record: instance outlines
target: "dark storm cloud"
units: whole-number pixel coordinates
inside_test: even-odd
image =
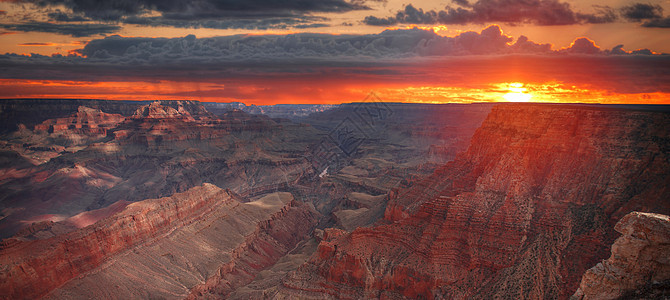
[[[636,3],[631,5],[625,6],[620,9],[621,14],[626,20],[638,22],[645,21],[640,25],[644,27],[661,28],[670,28],[670,17],[663,17],[663,8],[659,5],[655,5],[644,3]]]
[[[640,3],[638,3],[631,5],[622,7],[621,12],[622,16],[627,19],[633,21],[639,21],[649,19],[654,19],[661,18],[663,10],[660,5],[656,5]]]
[[[283,62],[300,64],[305,61],[342,62],[379,61],[419,57],[485,54],[536,53],[551,53],[550,45],[534,43],[523,36],[510,46],[513,38],[503,34],[499,26],[491,26],[479,32],[466,32],[454,37],[447,37],[438,35],[432,31],[418,29],[400,30],[387,30],[378,34],[360,35],[336,35],[305,33],[286,35],[243,35],[225,36],[199,39],[192,35],[182,38],[136,38],[113,36],[91,41],[81,50],[81,54],[93,61],[121,64],[149,63],[154,64],[173,64],[185,61],[196,63]]]
[[[670,28],[670,17],[665,17],[667,18],[650,19],[652,20],[645,21],[642,25],[644,27],[666,28]]]
[[[89,21],[91,20],[87,18],[82,15],[78,14],[69,14],[64,12],[60,10],[57,10],[53,12],[49,12],[47,15],[49,19],[54,21],[61,22],[80,22]]]
[[[659,5],[655,5],[644,3],[636,3],[631,5],[625,6],[620,9],[621,15],[627,20],[636,22],[645,21],[640,25],[644,27],[663,28],[670,28],[670,17],[663,17],[663,8]]]
[[[573,11],[568,3],[560,2],[556,0],[480,0],[471,4],[463,0],[454,2],[462,7],[455,7],[446,6],[445,10],[435,11],[424,11],[409,4],[402,10],[397,12],[395,16],[380,18],[373,16],[366,17],[363,22],[368,25],[385,26],[401,23],[410,24],[461,24],[474,23],[481,24],[491,22],[501,22],[511,24],[518,24],[529,23],[539,25],[564,25],[590,23],[602,23],[613,22],[617,16],[611,8],[604,6],[595,7],[597,14],[587,14]]]
[[[281,1],[271,0],[203,0],[189,1],[167,0],[117,0],[113,1],[99,0],[23,0],[27,2],[31,2],[43,6],[64,5],[76,13],[82,13],[88,18],[107,21],[120,20],[128,16],[135,16],[150,11],[160,12],[166,19],[183,20],[194,20],[225,17],[229,18],[246,17],[283,17],[301,15],[317,12],[344,12],[368,8],[362,0],[347,1],[343,0],[285,0]]]
[[[26,22],[28,23],[12,24],[0,24],[1,28],[25,32],[44,32],[55,33],[77,37],[84,37],[102,34],[108,34],[116,32],[122,28],[118,25],[104,24],[59,24],[44,22]]]
[[[329,25],[323,24],[329,19],[321,17],[305,16],[303,17],[281,17],[240,19],[242,18],[226,19],[222,20],[218,19],[202,20],[180,20],[166,19],[162,17],[129,17],[124,20],[124,24],[131,24],[158,27],[165,26],[180,28],[196,28],[231,29],[276,29],[299,28],[324,27]]]
[[[25,79],[95,80],[104,77],[139,76],[149,78],[169,78],[187,76],[191,78],[237,78],[262,76],[282,76],[286,74],[299,74],[316,76],[334,69],[359,75],[365,73],[401,74],[408,71],[395,69],[394,66],[409,64],[435,57],[478,55],[499,55],[517,53],[551,53],[550,46],[535,43],[524,37],[511,44],[512,38],[503,34],[499,27],[492,26],[480,32],[466,32],[454,37],[440,36],[431,31],[417,29],[405,30],[388,30],[378,34],[360,35],[334,35],[305,33],[286,35],[239,35],[204,38],[199,39],[192,35],[181,38],[148,38],[112,36],[91,41],[79,52],[84,57],[25,55],[8,54],[0,56],[0,74],[6,78]]]
[[[470,7],[471,5],[468,0],[452,0],[452,2],[458,5],[466,7]]]
[[[32,3],[42,8],[42,14],[50,20],[59,23],[86,22],[90,24],[94,21],[110,24],[129,24],[161,27],[231,29],[280,29],[326,27],[327,18],[313,16],[312,13],[342,13],[355,10],[369,9],[364,2],[384,0],[281,0],[204,0],[188,1],[166,0],[116,0],[112,1],[100,0],[18,0],[17,3]],[[24,31],[54,32],[76,36],[83,36],[95,34],[96,29],[102,33],[113,33],[121,27],[109,25],[95,25],[79,26],[83,30],[87,29],[91,32],[77,33],[75,27],[68,25],[49,26],[45,23],[40,24],[41,17],[34,16],[30,18],[4,25]],[[115,28],[114,32],[109,30]]]
[[[579,38],[567,49],[552,51],[551,45],[536,43],[521,35],[516,41],[503,33],[499,26],[492,25],[479,32],[469,31],[453,37],[441,36],[432,31],[418,29],[396,30],[386,30],[378,34],[358,35],[336,35],[309,33],[282,35],[236,35],[205,38],[197,38],[192,35],[180,38],[158,38],[124,37],[116,35],[90,41],[78,52],[84,57],[63,57],[6,55],[1,57],[3,62],[23,63],[32,61],[47,64],[111,66],[125,68],[124,66],[140,66],[148,69],[165,66],[190,67],[204,66],[208,67],[219,66],[267,66],[268,68],[294,66],[297,70],[306,65],[321,67],[355,66],[359,64],[385,64],[431,57],[485,55],[532,54],[557,55],[563,52],[581,54],[607,54],[587,38]],[[612,54],[632,54],[620,47]]]

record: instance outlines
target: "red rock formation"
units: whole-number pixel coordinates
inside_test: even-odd
[[[235,202],[231,194],[212,185],[204,185],[180,194],[165,198],[142,201],[127,206],[122,212],[84,229],[50,239],[25,242],[0,250],[0,263],[3,267],[0,277],[0,292],[12,298],[32,298],[41,296],[71,279],[95,268],[108,258],[137,244],[166,233],[177,227],[187,224],[207,213],[224,205]]]
[[[186,120],[194,120],[189,113],[180,106],[178,110],[168,106],[164,106],[159,103],[161,102],[152,102],[151,104],[143,106],[137,109],[131,118],[138,119],[149,119],[172,118],[180,118]]]
[[[349,234],[325,240],[311,259],[283,281],[278,297],[322,298],[329,295],[341,298],[483,298],[506,297],[523,299],[566,298],[577,288],[581,273],[607,254],[607,246],[614,240],[613,223],[631,210],[670,212],[670,204],[666,200],[670,194],[670,132],[670,116],[665,113],[560,105],[505,104],[495,107],[473,138],[468,150],[424,180],[407,189],[393,192],[385,215],[386,223],[372,228],[360,228]]]
[[[623,235],[612,244],[611,256],[587,271],[583,276],[579,288],[571,299],[616,299],[632,292],[642,289],[647,286],[670,281],[670,218],[666,215],[634,212],[627,215],[616,224],[615,230]]]
[[[105,113],[98,109],[89,108],[84,106],[80,106],[77,112],[69,117],[52,119],[47,120],[35,126],[35,131],[47,131],[50,133],[56,133],[69,132],[88,135],[100,135],[105,136],[108,129],[115,127],[125,119],[122,115]]]
[[[184,298],[194,286],[207,282],[217,289],[222,275],[232,288],[250,281],[257,272],[269,266],[289,250],[311,230],[315,219],[306,206],[294,200],[289,193],[275,194],[254,202],[243,203],[234,195],[209,183],[169,197],[142,201],[127,205],[123,211],[83,229],[49,239],[8,244],[0,252],[0,294],[16,299],[41,297],[48,293],[51,298],[73,297],[96,298],[103,296],[117,298],[134,298],[146,295]],[[152,283],[147,286],[136,284],[139,279]]]
[[[96,135],[92,138],[76,134],[71,137],[80,137],[77,143],[70,143],[68,147],[49,151],[48,163],[41,161],[24,169],[16,169],[22,165],[7,164],[7,168],[0,170],[0,201],[4,205],[0,217],[0,238],[8,237],[45,215],[54,215],[61,219],[86,211],[106,207],[118,201],[136,201],[167,196],[207,182],[242,193],[253,189],[265,193],[274,191],[299,177],[308,167],[303,155],[308,144],[313,144],[317,136],[312,128],[294,124],[279,124],[266,117],[237,112],[213,118],[199,111],[194,103],[174,108],[153,103],[137,110],[136,117],[128,117],[116,127],[107,129],[107,136]],[[12,141],[19,150],[17,154],[24,157],[33,157],[43,154],[25,150],[27,146],[32,149],[50,147],[61,138],[54,134],[37,134],[25,128],[25,136]],[[191,111],[198,113],[197,118],[190,118]],[[173,105],[181,102],[163,103]]]

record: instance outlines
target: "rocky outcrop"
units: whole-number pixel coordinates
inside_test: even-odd
[[[15,243],[0,250],[0,293],[14,299],[33,298],[46,295],[50,298],[97,298],[103,296],[117,298],[135,298],[148,295],[167,298],[184,298],[194,287],[212,282],[208,287],[217,287],[222,275],[234,287],[250,281],[254,274],[270,265],[289,250],[311,230],[315,217],[307,207],[297,202],[287,193],[272,194],[257,201],[245,203],[234,194],[210,184],[205,184],[167,198],[147,200],[127,205],[121,212],[77,231],[47,239]],[[146,281],[148,285],[137,285],[138,280]]]
[[[215,116],[212,112],[208,111],[204,104],[198,101],[188,100],[158,100],[154,102],[159,104],[163,106],[170,107],[174,109],[183,114],[185,112],[197,119],[204,118],[210,118]]]
[[[65,118],[72,114],[77,112],[80,106],[84,106],[100,110],[106,113],[113,114],[119,114],[127,117],[132,115],[140,107],[148,104],[148,101],[97,100],[81,99],[0,99],[0,134],[6,133],[17,130],[20,123],[28,127],[27,128],[32,129],[37,125],[49,119]],[[214,116],[198,101],[184,100],[160,100],[154,101],[164,106],[168,106],[179,111],[180,107],[194,117],[210,117]]]
[[[262,105],[258,106],[253,104],[249,105],[239,102],[218,103],[204,102],[203,105],[207,110],[217,115],[223,114],[232,110],[240,110],[250,114],[262,114],[274,118],[298,119],[317,112],[322,112],[337,107],[337,105],[323,104],[290,104]]]
[[[667,215],[633,212],[622,218],[616,225],[615,230],[623,235],[612,244],[611,255],[608,259],[599,263],[584,274],[578,290],[570,299],[616,299],[646,287],[661,284],[670,281],[670,219]]]
[[[37,125],[49,119],[65,118],[77,112],[79,107],[82,106],[101,110],[106,113],[115,114],[120,114],[124,116],[132,115],[137,108],[146,103],[139,101],[120,101],[65,99],[4,99],[0,101],[0,134],[7,133],[18,129],[19,124],[23,124],[28,128],[32,130]]]
[[[91,135],[95,134],[105,136],[108,129],[115,127],[125,119],[122,115],[105,113],[98,109],[89,108],[84,106],[80,106],[75,114],[65,118],[60,118],[47,120],[35,126],[35,131],[45,131],[51,133],[63,133],[69,131],[73,133]]]
[[[189,113],[181,106],[177,109],[168,106],[164,106],[159,103],[161,102],[152,102],[151,104],[143,106],[137,109],[131,118],[138,119],[149,119],[172,118],[178,118],[186,120],[192,121],[193,119]]]
[[[509,298],[528,299],[569,297],[576,289],[582,273],[607,255],[607,248],[616,236],[611,229],[616,221],[632,210],[669,213],[670,150],[670,117],[667,113],[582,106],[525,104],[497,105],[475,134],[468,150],[424,180],[414,183],[410,188],[393,191],[385,213],[385,221],[372,228],[359,228],[350,233],[326,239],[309,261],[284,279],[277,297],[324,298]]]

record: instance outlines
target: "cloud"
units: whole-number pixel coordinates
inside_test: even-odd
[[[551,53],[551,44],[540,44],[530,41],[527,37],[522,35],[517,40],[514,44],[510,47],[514,53]]]
[[[432,31],[419,29],[387,30],[377,34],[357,35],[337,35],[310,33],[303,33],[284,35],[236,35],[200,38],[191,35],[180,38],[125,37],[114,35],[89,41],[78,53],[83,57],[39,56],[30,57],[11,55],[5,55],[1,61],[18,63],[32,61],[56,65],[98,66],[107,65],[117,68],[140,66],[144,68],[175,68],[203,66],[210,67],[216,66],[233,68],[260,67],[279,72],[302,71],[305,66],[347,67],[373,65],[378,66],[393,65],[423,58],[455,56],[529,54],[556,55],[563,53],[586,54],[606,54],[589,38],[578,38],[567,48],[555,51],[547,44],[536,43],[523,36],[516,39],[503,33],[499,26],[492,25],[479,32],[470,31],[451,37],[439,35]],[[632,54],[621,47],[612,50],[611,54]]]
[[[468,0],[452,0],[452,2],[458,5],[465,7],[470,7],[471,5]]]
[[[328,18],[314,16],[313,13],[341,13],[357,10],[369,9],[365,2],[384,0],[321,0],[317,1],[307,0],[205,0],[187,1],[165,0],[116,0],[112,1],[100,0],[15,0],[16,3],[29,3],[38,7],[20,21],[12,22],[5,22],[4,27],[23,28],[16,30],[51,32],[80,36],[77,29],[69,25],[57,26],[63,23],[80,22],[76,25],[88,25],[89,32],[81,34],[93,35],[96,29],[103,33],[117,32],[120,27],[110,27],[122,24],[128,24],[160,27],[231,29],[282,29],[327,27]],[[52,21],[56,26],[48,26],[44,19]],[[92,22],[103,22],[107,27],[101,24]],[[108,31],[112,28],[118,28],[114,31]],[[78,28],[84,30],[84,26]]]
[[[662,18],[652,19],[647,21],[642,24],[643,27],[647,27],[664,28],[670,28],[670,17],[665,17],[667,18]]]
[[[166,0],[117,0],[113,1],[99,0],[22,0],[26,2],[31,2],[43,6],[53,6],[64,5],[75,13],[82,13],[89,19],[108,21],[122,21],[123,17],[137,16],[154,11],[160,13],[165,19],[180,20],[192,20],[226,18],[252,18],[283,17],[304,15],[315,12],[346,12],[354,10],[368,9],[363,0],[348,1],[344,0],[323,0],[319,1],[291,0],[278,1],[274,0],[204,0],[188,1]]]
[[[640,25],[644,27],[666,28],[670,28],[670,17],[663,17],[663,9],[660,5],[656,5],[644,3],[636,3],[626,6],[622,7],[620,10],[621,15],[627,20],[636,22],[645,21]]]
[[[584,54],[597,54],[601,52],[600,47],[595,44],[595,42],[587,38],[583,37],[577,39],[573,41],[569,47],[564,50],[569,53]]]
[[[322,27],[329,26],[324,23],[329,19],[321,17],[305,16],[303,17],[286,17],[256,18],[242,19],[236,18],[232,19],[190,20],[180,20],[166,19],[162,17],[129,17],[124,20],[124,24],[131,24],[157,27],[166,26],[180,28],[196,28],[231,29],[276,29],[299,28],[305,28]]]
[[[421,9],[418,9],[413,6],[414,5],[408,4],[403,11],[398,11],[396,16],[385,18],[379,18],[372,16],[368,16],[364,19],[364,23],[368,25],[383,26],[394,25],[399,23],[416,24],[433,24],[438,23],[438,13],[434,11],[425,12]]]
[[[480,0],[471,4],[463,0],[455,2],[460,6],[455,8],[448,6],[443,10],[437,11],[424,11],[409,4],[404,9],[397,12],[395,16],[380,18],[373,16],[366,17],[363,21],[366,25],[385,26],[394,25],[399,23],[408,24],[465,24],[472,23],[481,24],[493,22],[500,22],[510,24],[522,24],[527,23],[539,25],[564,25],[590,23],[602,23],[613,22],[617,16],[611,8],[604,6],[595,6],[596,14],[590,14],[573,11],[569,4],[555,0]]]
[[[650,19],[656,19],[662,17],[663,8],[659,5],[645,4],[641,3],[637,3],[632,5],[622,7],[620,10],[623,17],[629,20],[634,21],[638,21]]]
[[[53,46],[57,44],[51,43],[22,43],[18,45],[21,46]]]
[[[287,84],[293,88],[299,83],[308,86],[339,82],[368,86],[413,82],[436,85],[462,84],[471,81],[503,82],[531,80],[554,80],[604,86],[632,91],[645,91],[663,88],[670,91],[670,75],[665,72],[670,65],[670,55],[651,55],[649,50],[625,51],[622,46],[604,51],[588,38],[578,38],[566,49],[552,50],[549,44],[536,43],[523,36],[516,39],[504,34],[499,26],[490,26],[479,32],[465,32],[453,37],[441,36],[432,31],[419,29],[387,30],[377,34],[357,35],[337,35],[306,33],[283,35],[237,35],[201,38],[191,35],[179,38],[151,38],[111,36],[90,41],[79,52],[80,56],[55,56],[6,54],[0,56],[0,78],[28,80],[117,81],[139,81],[208,82],[233,86],[237,85]],[[614,84],[628,79],[629,85]]]
[[[609,54],[616,55],[626,55],[630,54],[635,55],[643,55],[647,56],[653,55],[657,54],[648,49],[640,49],[632,51],[627,51],[623,49],[623,45],[617,45],[610,50],[605,52]]]
[[[92,60],[107,60],[111,63],[160,63],[171,64],[185,59],[192,63],[199,62],[207,64],[218,62],[238,63],[248,61],[258,62],[331,61],[354,61],[358,62],[374,60],[398,59],[427,56],[445,56],[524,53],[551,53],[550,44],[537,44],[523,37],[510,46],[513,38],[504,34],[499,26],[494,25],[483,29],[480,33],[471,31],[462,33],[454,37],[439,36],[434,31],[418,29],[396,30],[386,30],[378,34],[358,35],[337,35],[306,33],[283,35],[235,35],[199,39],[192,35],[182,38],[138,38],[115,36],[90,41],[79,53]]]
[[[656,54],[654,52],[648,49],[640,49],[631,51],[627,51],[623,49],[624,45],[618,45],[614,47],[610,50],[603,50],[592,40],[585,37],[581,37],[574,40],[569,47],[563,48],[557,52],[576,54],[598,54],[621,55],[643,55],[647,56]]]
[[[104,24],[58,24],[46,22],[38,22],[34,21],[32,22],[13,24],[0,24],[1,28],[25,32],[44,32],[55,33],[77,37],[85,37],[103,34],[107,34],[116,32],[122,28],[118,25]]]
[[[69,14],[58,9],[56,11],[50,12],[47,15],[49,19],[54,21],[61,22],[80,22],[89,21],[91,20],[87,18],[80,14]]]

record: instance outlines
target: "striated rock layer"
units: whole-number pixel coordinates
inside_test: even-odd
[[[0,232],[0,238],[7,238],[36,222],[47,221],[60,221],[83,212],[107,207],[120,201],[133,202],[151,198],[159,198],[182,192],[206,182],[243,194],[253,189],[266,193],[276,191],[279,185],[285,186],[301,177],[309,166],[304,158],[307,147],[317,141],[317,132],[312,128],[297,124],[275,121],[265,116],[257,116],[238,111],[213,117],[195,103],[173,101],[163,105],[156,102],[137,108],[131,117],[109,114],[83,107],[76,113],[66,118],[45,120],[40,128],[47,131],[23,129],[10,135],[0,137],[0,148],[8,149],[0,152]]]
[[[587,271],[583,276],[579,288],[571,299],[616,299],[646,287],[670,282],[670,218],[666,215],[634,212],[627,215],[616,224],[615,230],[623,235],[612,245],[611,256]]]
[[[112,128],[126,119],[122,115],[105,113],[100,110],[86,107],[84,106],[80,106],[77,112],[68,117],[52,119],[47,120],[35,126],[35,131],[47,131],[51,133],[72,131],[74,133],[107,135],[106,129]]]
[[[50,298],[141,298],[145,297],[182,298],[188,296],[191,288],[204,283],[211,277],[224,276],[234,286],[245,284],[257,272],[273,264],[310,231],[315,222],[313,213],[287,193],[271,194],[257,201],[245,203],[231,192],[208,183],[170,197],[141,201],[127,205],[122,211],[85,228],[66,234],[42,240],[6,243],[0,253],[0,294],[13,298],[34,298],[46,295]],[[262,254],[266,259],[249,266],[244,258]]]
[[[670,204],[666,200],[670,195],[670,115],[666,113],[582,106],[523,104],[497,105],[475,134],[467,151],[437,170],[433,175],[406,189],[392,192],[383,222],[372,228],[359,228],[350,233],[334,231],[328,233],[311,259],[284,279],[276,298],[457,298],[513,298],[518,299],[567,298],[576,290],[582,273],[608,254],[608,247],[617,235],[612,230],[616,221],[632,210],[670,213]]]
[[[149,103],[148,101],[101,100],[83,99],[0,99],[0,134],[6,133],[17,130],[20,123],[28,128],[33,129],[33,127],[49,119],[60,118],[65,118],[70,115],[77,112],[79,107],[82,106],[101,110],[107,113],[118,114],[125,116],[130,116],[140,107]],[[159,100],[154,102],[164,106],[168,106],[178,110],[181,108],[187,111],[193,116],[213,116],[203,106],[199,101],[185,100]]]

